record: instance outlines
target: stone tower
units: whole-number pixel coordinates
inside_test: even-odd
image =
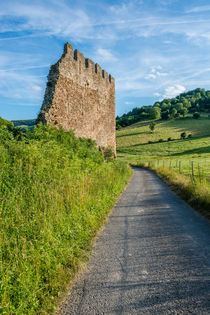
[[[68,43],[64,45],[64,53],[56,64],[52,65],[50,69],[43,103],[37,121],[57,126],[61,126],[66,130],[73,130],[76,136],[94,139],[98,146],[112,149],[115,155],[116,153],[115,126],[115,79],[98,65],[91,60],[86,58],[77,50],[74,51],[71,45]]]

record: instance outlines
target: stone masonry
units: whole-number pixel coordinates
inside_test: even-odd
[[[115,155],[116,153],[115,126],[115,79],[110,75],[97,64],[95,64],[92,60],[84,58],[83,54],[74,49],[68,42],[64,47],[64,53],[57,63],[51,66],[49,73],[44,99],[37,121],[57,126],[61,126],[66,130],[73,130],[76,136],[94,139],[98,146],[112,149]]]

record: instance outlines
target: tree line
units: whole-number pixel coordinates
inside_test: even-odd
[[[169,99],[165,99],[148,106],[136,107],[127,113],[116,117],[116,128],[119,129],[122,127],[125,127],[142,120],[152,119],[156,120],[161,119],[165,120],[177,118],[184,117],[189,113],[193,114],[193,118],[199,118],[200,112],[210,113],[210,91],[205,89],[197,88],[197,89],[183,93],[174,98]]]

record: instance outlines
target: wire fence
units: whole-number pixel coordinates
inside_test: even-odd
[[[199,179],[201,181],[206,181],[210,183],[210,159],[172,159],[163,160],[152,160],[147,162],[147,166],[160,167],[172,169],[177,172],[184,175],[189,176],[190,176],[195,179]]]

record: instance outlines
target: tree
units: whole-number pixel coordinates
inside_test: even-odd
[[[187,113],[188,113],[188,109],[184,107],[180,112],[180,113],[184,118]]]
[[[170,115],[169,110],[165,110],[167,111],[163,111],[161,114],[162,119],[166,120],[169,119]]]
[[[156,107],[152,107],[150,110],[150,118],[152,119],[156,119],[156,120],[160,119],[161,115],[160,116],[161,112],[161,109],[160,108],[155,106]]]
[[[160,102],[155,102],[154,105],[155,107],[159,107],[160,106]]]
[[[171,116],[172,118],[176,117],[177,112],[176,108],[172,108],[171,112]]]
[[[155,124],[156,126],[155,122],[151,122],[149,126],[150,129],[153,134],[155,127]]]
[[[181,113],[181,111],[183,108],[183,103],[179,102],[180,103],[177,103],[175,107],[176,107],[177,111]]]

